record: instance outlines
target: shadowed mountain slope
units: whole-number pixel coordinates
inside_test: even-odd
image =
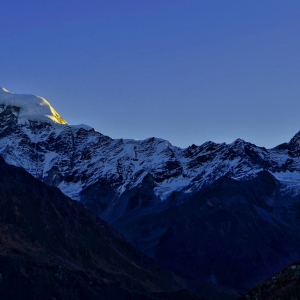
[[[226,177],[219,178],[211,185],[196,193],[191,197],[181,193],[173,194],[171,199],[164,203],[165,209],[155,212],[145,209],[143,214],[134,214],[134,208],[131,215],[116,221],[112,223],[115,228],[122,228],[131,242],[139,249],[156,259],[158,263],[180,274],[185,274],[188,281],[193,282],[197,285],[200,282],[209,282],[214,286],[232,289],[241,293],[245,293],[259,283],[289,264],[300,259],[299,243],[300,239],[300,207],[299,196],[286,194],[280,182],[273,177],[268,171],[262,171],[252,180],[239,181]],[[178,205],[173,203],[183,202]]]
[[[1,299],[101,299],[173,299],[180,298],[195,299],[190,293],[183,290],[184,286],[180,280],[171,273],[156,267],[151,260],[139,253],[103,220],[81,204],[66,197],[56,188],[48,186],[34,178],[22,169],[7,165],[1,157],[0,162],[0,291]]]

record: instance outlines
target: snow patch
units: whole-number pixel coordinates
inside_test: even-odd
[[[161,201],[165,201],[173,192],[177,192],[182,190],[188,186],[191,182],[191,178],[185,178],[181,176],[179,176],[179,177],[166,180],[165,181],[161,183],[159,187],[154,188],[154,191],[155,195],[161,199]]]
[[[50,152],[45,154],[44,166],[43,173],[44,174],[49,170],[50,170],[53,164],[50,163],[52,162],[54,158],[58,156],[58,153],[54,152]]]
[[[67,183],[65,181],[58,185],[58,188],[66,195],[73,199],[73,200],[80,201],[80,199],[79,195],[82,190],[82,185],[81,181],[80,181],[76,183]]]
[[[299,183],[300,185],[300,173],[298,172],[293,172],[288,171],[284,172],[270,172],[277,180],[286,182],[290,182]]]

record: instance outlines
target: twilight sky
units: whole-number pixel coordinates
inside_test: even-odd
[[[154,136],[169,140],[175,146],[186,147],[193,143],[199,145],[209,140],[229,143],[238,138],[269,148],[289,140],[300,128],[300,0],[292,0],[130,0],[1,0],[0,21],[0,85],[15,93],[28,93],[45,97],[58,112],[71,124],[86,123],[102,133],[114,138],[130,138],[143,139]]]

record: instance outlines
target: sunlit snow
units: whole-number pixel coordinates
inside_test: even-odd
[[[28,95],[16,94],[10,93],[6,88],[0,88],[0,107],[2,111],[6,106],[18,107],[21,110],[15,110],[15,113],[18,117],[19,122],[30,120],[31,121],[36,121],[47,122],[53,124],[68,124],[51,106],[47,100],[41,97],[32,95]]]

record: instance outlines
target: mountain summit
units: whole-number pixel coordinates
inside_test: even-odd
[[[0,108],[2,111],[6,109],[6,107],[10,107],[20,122],[29,120],[32,121],[47,122],[53,124],[68,124],[54,109],[49,103],[48,101],[41,97],[32,95],[28,95],[14,94],[10,92],[4,88],[0,88]]]

